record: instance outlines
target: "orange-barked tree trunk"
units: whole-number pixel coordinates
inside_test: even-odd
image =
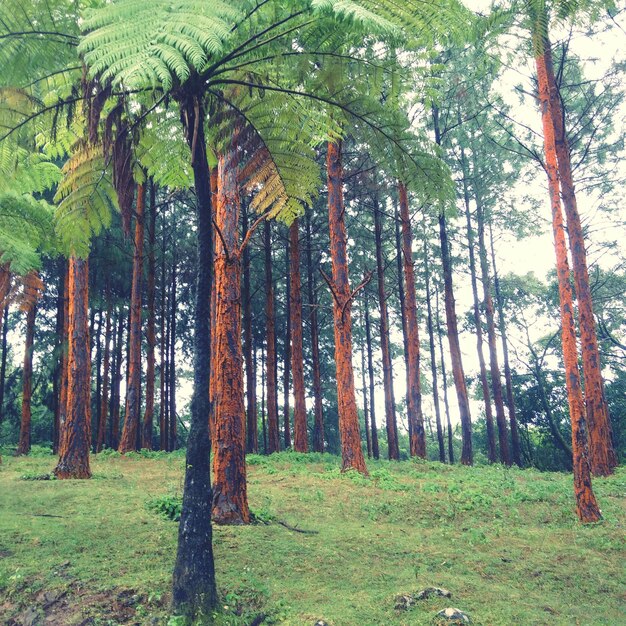
[[[306,213],[307,259],[307,272],[308,302],[310,309],[310,316],[311,354],[313,381],[314,407],[314,415],[313,448],[315,452],[324,452],[324,428],[322,398],[322,389],[319,350],[319,336],[317,312],[317,299],[315,274],[312,257],[312,241],[310,212]]]
[[[240,198],[237,179],[238,161],[236,144],[234,139],[233,144],[227,152],[218,156],[218,186],[217,201],[214,205],[216,230],[218,235],[215,239],[215,325],[213,329],[215,352],[212,356],[212,375],[214,379],[214,408],[212,440],[214,473],[212,519],[219,524],[242,524],[251,522],[247,498],[245,451],[245,414],[242,347],[241,340],[241,262],[238,235],[238,225],[240,209]]]
[[[145,184],[137,186],[136,217],[134,240],[133,269],[131,293],[129,332],[129,348],[128,371],[127,377],[128,383],[124,424],[118,451],[122,454],[136,449],[137,445],[138,430],[140,426],[141,392],[142,295],[143,259]]]
[[[377,278],[380,319],[380,331],[383,371],[383,381],[385,404],[385,412],[388,447],[388,457],[392,460],[399,460],[399,450],[392,364],[390,346],[387,298],[384,280],[384,269],[385,265],[382,248],[382,220],[376,197],[374,199],[375,244],[377,267]]]
[[[147,348],[146,361],[146,379],[145,410],[143,419],[142,440],[142,448],[152,449],[152,443],[155,397],[155,358],[156,336],[156,310],[155,306],[156,296],[156,267],[155,258],[156,232],[156,209],[155,186],[152,180],[150,187],[150,207],[148,227],[147,288],[147,316],[146,339]]]
[[[290,244],[290,290],[291,342],[291,365],[294,394],[294,450],[298,452],[308,452],[307,422],[307,415],[305,399],[305,390],[303,352],[302,303],[300,269],[299,222],[296,218],[289,228]]]
[[[328,143],[327,161],[330,247],[332,270],[332,280],[327,278],[333,297],[334,333],[339,422],[342,456],[342,470],[353,469],[367,475],[367,470],[361,445],[352,358],[351,303],[355,293],[350,290],[347,251],[347,237],[344,216],[344,206],[342,172],[342,142]]]
[[[399,193],[400,215],[402,230],[402,248],[405,288],[405,301],[404,308],[406,319],[407,356],[408,369],[407,410],[411,436],[410,451],[412,456],[426,457],[426,442],[424,428],[421,397],[419,331],[412,245],[412,233],[409,210],[407,189],[404,183],[399,182]]]
[[[31,445],[31,407],[32,385],[33,361],[33,352],[35,331],[36,303],[30,302],[27,309],[23,369],[23,384],[20,431],[17,455],[25,455],[29,453]]]
[[[577,513],[582,522],[594,522],[602,518],[592,489],[590,464],[588,456],[585,411],[578,364],[573,302],[563,220],[561,210],[554,129],[551,117],[549,91],[544,55],[537,54],[535,58],[536,62],[544,139],[545,166],[548,176],[553,225],[553,233],[555,246],[562,330],[562,343],[572,435],[573,471]]]
[[[67,398],[65,415],[60,427],[59,460],[54,472],[58,479],[82,479],[91,477],[89,458],[91,432],[90,374],[91,370],[89,346],[88,313],[88,260],[73,256],[69,259],[68,302],[68,341],[67,378]]]
[[[558,174],[567,221],[567,234],[569,239],[578,307],[587,423],[589,439],[589,453],[592,473],[599,476],[611,475],[617,465],[617,458],[612,444],[611,427],[601,371],[601,365],[589,278],[584,237],[576,197],[573,179],[570,152],[565,130],[565,122],[561,106],[559,90],[554,73],[550,40],[546,37],[543,42],[543,55],[550,100],[550,113],[555,135],[555,143],[558,165]]]
[[[280,450],[280,444],[277,400],[276,351],[275,316],[274,293],[272,273],[271,226],[269,221],[265,221],[264,226],[266,301],[266,341],[267,345],[266,358],[267,404],[268,439],[267,444],[267,453],[271,454]]]

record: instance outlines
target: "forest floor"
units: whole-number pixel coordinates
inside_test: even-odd
[[[284,453],[270,457],[249,456],[249,499],[259,523],[245,527],[217,527],[214,531],[215,559],[222,609],[215,622],[221,625],[250,625],[257,616],[266,615],[265,624],[313,625],[320,619],[333,626],[435,624],[437,611],[453,606],[469,614],[474,625],[626,625],[626,498],[626,468],[622,467],[613,477],[593,481],[605,518],[598,524],[582,527],[575,518],[570,475],[493,467],[454,467],[428,462],[369,462],[370,480],[354,474],[340,475],[336,456]],[[8,625],[99,626],[125,624],[176,626],[180,621],[168,616],[169,592],[178,525],[153,509],[175,510],[180,496],[184,459],[181,453],[121,456],[104,452],[92,460],[92,481],[32,480],[52,469],[55,458],[38,448],[31,457],[15,458],[4,454],[0,472],[0,623]],[[396,595],[414,593],[430,585],[451,591],[451,599],[436,597],[421,601],[408,610],[396,610]],[[292,531],[281,523],[313,533]]]

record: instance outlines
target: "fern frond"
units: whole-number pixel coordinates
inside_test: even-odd
[[[77,145],[73,154],[63,168],[63,179],[59,185],[55,199],[59,203],[55,216],[55,227],[63,251],[67,256],[72,255],[83,257],[88,256],[91,237],[98,234],[103,226],[108,227],[111,220],[111,212],[118,209],[117,196],[111,178],[110,172],[106,168],[101,144],[89,145],[82,143]]]

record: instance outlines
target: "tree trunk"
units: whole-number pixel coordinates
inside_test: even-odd
[[[369,419],[368,400],[366,378],[365,351],[365,343],[361,342],[360,350],[361,356],[361,381],[363,400],[363,404],[364,424],[366,436],[367,450],[368,459],[372,457],[372,449],[371,436],[369,424]]]
[[[312,258],[312,243],[310,215],[307,211],[306,218],[308,290],[308,295],[310,310],[311,351],[313,382],[314,404],[314,411],[315,415],[314,422],[313,447],[315,452],[324,452],[324,428],[322,398],[322,390],[319,351],[319,333],[318,328],[316,284]]]
[[[459,339],[452,278],[452,267],[445,215],[442,210],[438,217],[444,282],[444,289],[446,320],[452,365],[453,376],[459,407],[462,432],[462,444],[461,463],[470,466],[473,462],[471,417]],[[433,107],[433,115],[436,143],[440,146],[441,140],[437,107]]]
[[[572,444],[574,475],[574,488],[578,516],[582,522],[591,522],[601,520],[601,514],[592,489],[590,464],[588,456],[585,411],[579,372],[574,319],[574,312],[563,220],[561,211],[554,128],[551,117],[551,108],[548,79],[545,58],[541,55],[536,55],[536,62],[544,138],[545,165],[548,177],[553,223],[562,328],[562,342],[572,433]]]
[[[489,223],[490,235],[490,242],[496,301],[498,316],[498,322],[501,338],[504,364],[506,397],[511,434],[513,462],[522,468],[521,449],[520,440],[513,394],[512,377],[509,358],[505,316],[496,264],[493,234],[491,223]]]
[[[576,294],[578,303],[586,410],[591,469],[594,475],[605,476],[612,474],[618,463],[612,441],[609,414],[604,392],[604,388],[589,278],[584,237],[576,197],[571,165],[570,150],[565,130],[565,122],[561,104],[559,89],[554,74],[550,41],[546,37],[543,42],[543,61],[550,105],[550,115],[554,130],[559,180],[561,184],[562,197],[567,219],[567,233],[570,245]]]
[[[174,243],[170,300],[170,318],[169,327],[170,331],[169,336],[170,343],[169,348],[169,390],[168,407],[169,411],[168,428],[169,426],[168,443],[168,450],[173,451],[177,449],[177,422],[176,399],[176,327],[177,301],[177,265],[176,242],[176,233],[174,233]]]
[[[484,231],[485,220],[479,181],[475,181],[474,189],[477,208],[478,238],[478,245],[485,309],[485,315],[487,326],[491,379],[499,437],[500,461],[510,466],[512,462],[509,447],[507,423],[504,408],[500,371],[497,352],[497,342],[494,319],[494,307],[491,292],[491,285]]]
[[[365,326],[366,332],[367,354],[368,368],[369,388],[370,410],[371,428],[372,454],[374,459],[379,459],[380,454],[379,452],[378,433],[375,410],[375,385],[374,378],[373,355],[370,323],[369,314],[368,298],[366,292],[365,297]]]
[[[93,424],[91,431],[96,434],[92,443],[93,447],[93,453],[97,452],[97,442],[100,429],[100,424],[102,420],[101,399],[102,401],[102,337],[104,322],[104,311],[101,307],[98,311],[98,330],[95,339],[96,354],[95,361],[96,387],[95,398],[93,398],[92,414],[95,406],[95,427]]]
[[[148,228],[147,299],[147,317],[146,340],[147,347],[146,362],[146,388],[145,399],[146,405],[143,419],[142,442],[142,448],[152,450],[155,390],[155,358],[156,336],[155,281],[156,268],[155,257],[156,233],[156,209],[155,186],[151,180],[150,189],[150,206]]]
[[[286,267],[285,276],[285,308],[286,330],[284,343],[283,364],[283,407],[284,439],[285,450],[292,446],[290,426],[290,382],[291,344],[290,340],[292,332],[291,329],[291,310],[290,287],[290,244],[289,237],[287,237],[285,256]]]
[[[430,271],[426,238],[424,238],[424,262],[426,289],[427,315],[427,319],[429,339],[429,344],[431,364],[431,374],[433,382],[433,396],[436,419],[437,436],[439,451],[439,458],[440,462],[445,463],[446,459],[445,454],[445,450],[438,391],[437,374],[437,367],[435,351],[434,328],[433,324],[432,311],[430,288]]]
[[[25,455],[29,453],[31,445],[31,408],[32,386],[33,362],[33,353],[35,330],[36,305],[32,302],[28,307],[27,311],[23,367],[23,385],[21,415],[21,421],[19,441],[16,455]]]
[[[59,396],[59,409],[57,429],[57,437],[56,450],[55,454],[58,454],[61,438],[62,423],[64,423],[67,412],[68,374],[69,332],[69,260],[65,261],[63,303],[64,308],[63,319],[63,344],[60,363],[61,373]]]
[[[272,273],[271,227],[270,222],[266,220],[264,224],[265,266],[266,294],[266,339],[267,347],[266,362],[268,438],[268,453],[278,452],[280,448],[277,397],[275,320],[274,307],[274,293]]]
[[[145,198],[145,183],[137,186],[136,219],[134,241],[133,266],[130,311],[129,336],[128,385],[126,399],[125,419],[118,451],[122,454],[136,449],[138,430],[140,428],[141,364],[142,322],[142,289],[143,267],[144,218]]]
[[[342,170],[342,142],[336,143],[328,142],[327,159],[330,248],[332,271],[332,282],[330,286],[333,296],[335,353],[339,422],[342,456],[342,470],[354,469],[366,475],[368,474],[361,446],[352,357],[351,302],[355,294],[350,290],[347,251],[347,237],[344,218],[344,208]]]
[[[264,347],[261,345],[261,388],[262,392],[261,403],[262,430],[263,440],[263,452],[266,456],[269,452],[268,447],[267,426],[265,409],[266,405],[265,401],[266,393],[266,364]]]
[[[244,338],[243,347],[245,364],[246,384],[246,398],[247,402],[246,413],[247,421],[246,436],[247,442],[246,449],[248,453],[258,453],[258,422],[256,398],[256,369],[253,357],[252,310],[252,295],[250,281],[250,256],[249,245],[243,249],[242,260],[243,281],[242,286],[243,316],[243,326]],[[248,232],[248,211],[244,201],[242,205],[242,234],[244,239]]]
[[[435,291],[436,301],[436,322],[441,364],[442,378],[442,382],[444,397],[444,407],[446,416],[447,430],[448,456],[450,465],[454,463],[453,433],[452,429],[448,395],[448,387],[444,353],[442,333],[440,323],[439,291],[437,286]]]
[[[474,233],[471,220],[469,191],[468,186],[468,166],[464,149],[460,148],[461,162],[463,170],[463,186],[467,233],[471,281],[473,297],[473,313],[476,332],[477,351],[479,363],[481,386],[484,400],[487,436],[487,456],[490,463],[496,463],[497,455],[490,391],[483,348],[483,331],[480,310],[480,301],[478,292],[476,266],[474,246]]]
[[[58,479],[82,479],[91,477],[89,462],[91,413],[90,398],[90,364],[88,318],[88,260],[71,256],[69,260],[68,303],[68,326],[67,405],[65,418],[61,424],[61,432],[59,450],[59,460],[54,472]]]
[[[426,457],[426,444],[421,399],[419,331],[412,245],[412,233],[408,203],[407,189],[403,183],[399,183],[399,195],[400,213],[402,226],[403,258],[405,286],[405,301],[406,331],[408,355],[408,368],[407,409],[411,435],[410,447],[412,456]]]
[[[393,382],[393,375],[390,348],[388,312],[386,291],[384,281],[384,262],[382,248],[382,219],[377,200],[375,197],[375,207],[374,211],[378,293],[380,314],[380,330],[383,372],[383,381],[385,401],[385,412],[388,447],[388,457],[392,460],[399,460],[399,451],[395,402]]]
[[[300,267],[299,222],[296,218],[289,228],[290,242],[289,250],[290,262],[290,288],[291,344],[291,367],[293,379],[294,397],[294,450],[298,452],[308,452],[307,417],[305,398],[302,315],[302,305]]]
[[[0,308],[0,314],[3,314],[2,321],[2,337],[1,346],[2,352],[0,362],[0,426],[4,416],[4,402],[6,379],[6,368],[8,352],[8,304],[7,306]]]
[[[247,498],[245,452],[245,418],[242,347],[241,342],[241,265],[238,232],[240,201],[237,178],[238,164],[236,136],[229,151],[218,156],[218,192],[215,207],[215,225],[219,236],[216,240],[215,277],[216,311],[214,332],[216,353],[212,357],[215,395],[212,440],[214,451],[213,469],[214,475],[212,516],[216,524],[243,524],[251,522]]]
[[[117,450],[119,443],[119,435],[120,415],[121,393],[120,388],[122,377],[122,362],[123,356],[125,316],[121,309],[118,314],[117,329],[117,335],[115,343],[115,361],[113,371],[111,397],[111,425],[110,448]]]
[[[159,449],[165,452],[168,448],[168,429],[167,425],[168,411],[167,407],[168,403],[167,383],[168,377],[167,365],[169,342],[167,333],[168,329],[167,322],[169,318],[168,314],[167,297],[168,292],[166,279],[165,256],[166,249],[165,226],[165,218],[163,218],[160,278],[160,288],[161,292],[160,303],[160,349],[159,384]]]
[[[209,433],[209,387],[211,348],[210,305],[213,261],[211,196],[204,130],[204,112],[197,98],[192,98],[181,104],[181,112],[188,143],[192,151],[192,163],[196,196],[197,236],[196,297],[194,309],[194,387],[190,406],[191,420],[187,444],[183,498],[178,534],[177,556],[173,576],[173,613],[184,616],[189,623],[211,615],[217,603],[213,553],[212,549],[210,460],[211,444]]]
[[[111,318],[112,310],[107,289],[107,306],[105,330],[103,367],[102,382],[100,402],[100,418],[98,424],[98,431],[96,441],[96,453],[100,452],[103,448],[105,437],[107,420],[109,413],[109,385],[110,363],[110,348],[112,328]]]
[[[66,368],[67,340],[66,329],[66,304],[67,298],[66,287],[67,261],[61,256],[58,263],[57,311],[56,318],[56,364],[53,381],[53,389],[54,399],[53,406],[54,412],[52,434],[52,442],[53,454],[57,454],[58,450],[60,430],[60,417],[62,409],[62,401],[61,396],[64,383]]]

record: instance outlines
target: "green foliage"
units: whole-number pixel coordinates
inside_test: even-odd
[[[272,455],[268,468],[258,464],[249,466],[249,495],[252,511],[319,534],[297,534],[276,523],[240,527],[218,526],[213,528],[221,606],[213,621],[218,626],[247,626],[261,613],[277,623],[304,624],[323,619],[335,624],[400,624],[409,617],[394,610],[394,595],[414,592],[430,585],[451,590],[454,604],[469,613],[474,623],[496,625],[557,623],[618,624],[621,618],[620,594],[623,587],[623,531],[625,472],[621,467],[613,477],[593,482],[606,519],[591,527],[579,525],[574,516],[571,475],[494,467],[473,468],[430,463],[367,461],[372,477],[362,485],[347,478],[320,479],[324,464],[299,462],[295,452]],[[118,480],[17,482],[21,474],[48,472],[54,457],[18,458],[6,455],[0,468],[0,506],[14,513],[0,517],[0,590],[3,595],[2,620],[18,619],[27,606],[38,606],[38,593],[67,591],[65,623],[106,617],[120,622],[116,598],[138,597],[137,603],[124,607],[124,619],[142,623],[169,620],[167,601],[178,528],[166,516],[141,505],[148,498],[168,497],[170,501],[182,477],[182,464],[159,459],[94,456],[93,469],[96,474],[124,473]],[[410,623],[428,626],[442,606],[437,598],[422,602],[410,612]],[[400,491],[382,489],[377,483],[390,477],[409,489]],[[324,463],[337,466],[341,460],[325,453]],[[308,471],[293,477],[294,466]],[[585,562],[585,579],[579,575]],[[53,520],[44,514],[61,515]]]
[[[40,266],[40,251],[51,250],[53,242],[52,217],[51,207],[43,200],[36,200],[30,195],[26,194],[20,195],[10,192],[0,193],[0,264],[8,263],[13,274],[24,275]]]
[[[67,256],[72,255],[86,257],[89,252],[91,237],[98,234],[103,226],[107,227],[111,221],[111,212],[117,208],[117,196],[103,157],[102,145],[86,145],[82,143],[77,145],[72,155],[63,168],[64,177],[58,188],[55,199],[59,203],[55,217],[55,225],[62,249]]]
[[[150,510],[155,512],[172,521],[179,521],[182,509],[182,497],[177,495],[164,495],[150,499],[146,503],[146,507]]]

